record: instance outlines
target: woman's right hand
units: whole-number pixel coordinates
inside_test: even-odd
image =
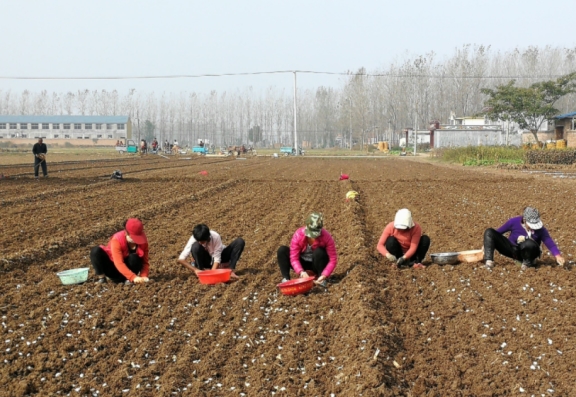
[[[309,277],[308,273],[306,271],[302,271],[299,276],[301,278],[305,278]]]
[[[138,284],[145,283],[146,281],[144,277],[142,277],[136,276],[133,280],[132,282],[136,284]]]
[[[385,255],[388,260],[392,262],[396,262],[397,258],[392,254],[388,252],[389,253],[385,253],[387,254]]]

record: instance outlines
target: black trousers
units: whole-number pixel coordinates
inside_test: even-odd
[[[39,173],[39,169],[41,166],[43,174],[45,177],[47,174],[47,167],[45,159],[44,161],[41,160],[37,157],[35,157],[34,164],[34,173],[35,177],[38,177]]]
[[[221,263],[229,263],[229,267],[234,270],[239,259],[245,247],[245,241],[241,238],[237,238],[221,252]],[[203,270],[211,269],[213,258],[205,248],[197,242],[194,242],[191,248],[191,254],[195,262],[195,265],[198,269]]]
[[[300,258],[300,262],[304,270],[311,270],[319,277],[329,262],[329,257],[326,250],[320,247],[313,250],[312,261],[313,262],[305,261]],[[281,246],[277,252],[277,258],[281,273],[284,279],[290,280],[290,272],[291,268],[290,259],[290,248],[287,246]]]
[[[117,268],[104,250],[99,246],[92,248],[90,255],[90,259],[96,275],[104,275],[115,282],[124,282],[127,280]],[[128,257],[124,259],[124,262],[131,271],[137,275],[140,273],[143,267],[143,259],[135,253],[131,253]]]
[[[533,264],[534,260],[540,256],[541,252],[539,245],[534,240],[528,239],[518,245],[514,245],[507,237],[492,228],[487,228],[484,234],[484,260],[493,260],[495,250],[499,252],[502,255],[514,259],[523,261],[529,266]]]
[[[421,263],[424,259],[429,248],[431,243],[430,238],[426,235],[422,235],[418,244],[416,252],[411,258],[405,258],[410,261],[414,261],[417,263]],[[404,254],[401,246],[397,239],[393,236],[389,236],[385,243],[386,250],[397,258],[401,258]]]

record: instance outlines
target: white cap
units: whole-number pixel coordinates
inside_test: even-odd
[[[412,215],[409,209],[401,209],[395,214],[394,227],[397,229],[408,229],[414,227],[414,223],[412,219]]]

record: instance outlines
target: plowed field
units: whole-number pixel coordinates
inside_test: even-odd
[[[19,178],[0,181],[0,239],[1,303],[0,396],[82,396],[248,396],[267,395],[354,396],[433,396],[572,395],[576,379],[576,317],[572,306],[576,287],[575,271],[557,267],[546,249],[540,267],[523,272],[510,260],[497,255],[494,271],[485,270],[480,263],[451,266],[429,265],[425,270],[395,270],[374,249],[383,228],[399,208],[408,207],[432,241],[431,253],[481,248],[484,228],[497,227],[528,205],[535,206],[568,261],[576,252],[574,235],[576,182],[523,174],[517,171],[488,171],[446,166],[407,159],[215,158],[168,159],[147,156],[117,160],[50,162],[50,179],[37,181],[30,177],[30,164],[3,166],[2,172]],[[62,286],[55,272],[89,265],[89,248],[106,242],[128,217],[141,217],[151,244],[151,283],[139,286],[86,283],[74,286]],[[324,212],[326,229],[334,235],[340,260],[327,290],[317,287],[307,296],[287,297],[279,295],[275,286],[280,280],[275,251],[287,243],[310,211]],[[239,282],[210,286],[203,285],[176,261],[195,224],[203,222],[221,234],[225,243],[241,235],[247,244],[238,267]],[[126,179],[120,182],[107,179],[113,170],[121,169]],[[348,189],[360,192],[357,202],[344,202]],[[350,175],[350,181],[337,181],[341,171]]]

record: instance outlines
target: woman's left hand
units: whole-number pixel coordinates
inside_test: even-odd
[[[315,281],[318,283],[322,283],[326,278],[326,276],[322,275]]]
[[[557,262],[559,266],[564,266],[565,262],[565,259],[560,255],[558,255],[554,258],[556,258],[556,262]]]

